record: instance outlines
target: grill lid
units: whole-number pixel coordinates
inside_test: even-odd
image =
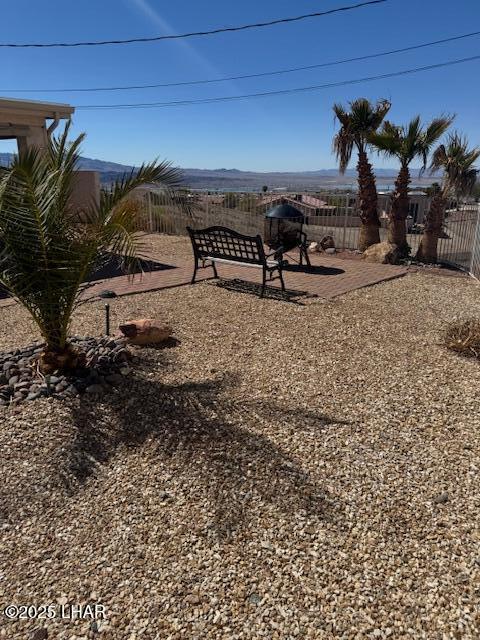
[[[304,218],[303,213],[294,207],[288,204],[284,203],[276,206],[269,210],[265,215],[266,218],[283,219],[303,219]]]

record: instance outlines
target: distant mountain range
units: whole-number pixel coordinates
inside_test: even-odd
[[[351,186],[355,188],[357,175],[354,169],[347,170],[344,175],[340,175],[338,169],[324,169],[300,172],[264,172],[242,171],[234,169],[218,169],[214,170],[188,168],[184,169],[186,183],[192,188],[216,190],[259,190],[265,185],[271,190],[299,190],[332,189]],[[391,186],[398,172],[394,169],[376,169],[375,171],[379,188]],[[416,185],[429,185],[432,181],[432,177],[418,178],[419,170],[414,169],[411,173]]]
[[[320,189],[344,187],[351,185],[355,187],[356,179],[356,171],[349,168],[343,176],[339,174],[338,169],[324,169],[300,172],[259,172],[220,168],[215,170],[205,169],[185,168],[184,170],[186,186],[197,189],[222,190],[260,190],[265,184],[270,189]],[[132,166],[90,158],[81,157],[79,163],[80,170],[87,170],[99,172],[102,184],[109,184],[124,174],[133,170]],[[379,187],[391,185],[397,174],[397,169],[379,168],[375,170]],[[434,180],[431,176],[419,177],[419,169],[411,169],[412,177],[417,185],[428,185]],[[11,162],[12,153],[0,153],[0,165],[6,166]]]

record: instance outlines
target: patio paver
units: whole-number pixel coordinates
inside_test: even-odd
[[[284,270],[286,289],[307,293],[307,295],[329,300],[351,291],[405,275],[408,271],[407,267],[372,264],[361,261],[345,260],[320,254],[312,254],[311,261],[313,266],[325,268],[326,274]],[[157,271],[146,274],[141,278],[137,276],[131,281],[126,275],[96,282],[83,294],[89,299],[98,296],[100,292],[106,289],[113,291],[119,296],[165,289],[190,284],[193,270],[193,259],[183,257],[169,263],[176,268]],[[228,279],[239,279],[255,283],[261,283],[261,270],[253,268],[221,264],[216,266],[220,277]],[[205,269],[197,272],[197,283],[212,278],[212,269]],[[10,299],[0,300],[0,308],[15,303]],[[275,280],[270,285],[279,288],[279,281]]]

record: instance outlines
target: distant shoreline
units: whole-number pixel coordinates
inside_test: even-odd
[[[319,182],[316,186],[312,185],[292,185],[268,188],[268,193],[278,193],[278,194],[298,191],[307,192],[321,192],[344,191],[357,192],[357,182],[347,183],[325,183]],[[204,193],[208,192],[213,193],[262,193],[262,188],[257,186],[223,186],[219,187],[207,186],[202,187],[185,185],[187,188],[195,192]],[[385,183],[377,180],[377,190],[380,192],[389,191],[393,191],[395,186],[394,181]],[[431,181],[425,182],[412,182],[409,188],[412,190],[420,190],[424,189],[430,185]]]

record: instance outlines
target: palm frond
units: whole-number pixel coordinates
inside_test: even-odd
[[[126,264],[132,264],[141,250],[141,234],[137,233],[136,218],[127,205],[128,198],[137,187],[150,184],[159,184],[174,199],[181,180],[181,172],[166,162],[147,164],[115,184],[112,190],[102,196],[100,205],[85,214],[89,224],[80,224],[70,210],[69,203],[73,179],[83,135],[70,142],[68,138],[69,124],[58,138],[52,139],[47,151],[27,150],[15,158],[11,166],[0,172],[0,282],[28,311],[38,326],[48,345],[53,349],[65,348],[72,311],[78,303],[81,287],[106,250],[110,249],[123,255]]]
[[[371,133],[368,137],[368,142],[380,153],[390,157],[399,157],[401,154],[401,140],[398,134],[398,128],[393,126],[391,123],[385,123],[381,131]]]
[[[342,175],[345,173],[351,158],[354,142],[354,138],[348,130],[348,128],[342,127],[333,139],[333,150],[336,156],[336,158],[339,164],[339,170]]]
[[[455,119],[455,115],[450,116],[442,116],[438,118],[433,119],[426,128],[424,135],[425,145],[430,149],[441,137],[448,129],[451,125]]]
[[[432,173],[441,169],[443,170],[443,181],[442,190],[445,198],[452,194],[458,197],[469,195],[473,189],[479,172],[477,168],[473,166],[480,156],[480,147],[469,148],[467,138],[458,132],[453,132],[448,137],[446,142],[438,146],[433,153],[430,168]]]
[[[349,103],[349,111],[337,102],[333,106],[333,111],[341,126],[334,138],[332,146],[339,164],[340,173],[344,173],[350,161],[354,145],[360,151],[364,151],[373,133],[379,128],[390,107],[390,103],[386,100],[380,100],[375,105],[365,98],[360,98]]]
[[[110,190],[102,192],[99,211],[100,218],[104,220],[123,199],[131,195],[134,190],[141,186],[150,185],[155,185],[161,187],[166,194],[172,194],[182,185],[183,175],[180,169],[174,167],[166,161],[159,163],[154,162],[142,165],[139,169],[134,169],[119,180],[116,181]]]
[[[375,147],[378,152],[390,157],[396,157],[402,166],[408,166],[416,158],[421,158],[422,162],[421,171],[425,170],[432,145],[440,138],[452,122],[452,118],[446,116],[435,119],[425,127],[422,126],[420,116],[416,115],[407,125],[399,126],[394,124],[389,121],[385,121],[380,131],[371,133],[368,138],[369,143]]]
[[[382,99],[377,102],[374,108],[371,123],[371,127],[375,130],[379,128],[391,107],[391,102],[385,99]]]
[[[349,115],[344,108],[340,103],[336,103],[333,105],[333,109],[335,116],[339,121],[342,126],[344,126],[348,125],[349,117]]]

